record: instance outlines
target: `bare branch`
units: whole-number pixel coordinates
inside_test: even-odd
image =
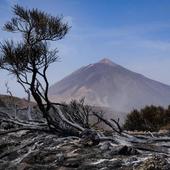
[[[12,92],[11,93],[10,89],[8,85],[8,82],[5,82],[5,85],[7,94],[8,94],[12,97],[13,97]]]
[[[119,128],[118,131],[111,122],[105,119],[95,112],[92,113],[97,117],[103,122],[111,128],[111,129],[119,134],[121,134],[122,130],[121,132]]]

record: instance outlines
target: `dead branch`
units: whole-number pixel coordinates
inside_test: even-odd
[[[41,127],[45,126],[44,127],[48,125],[45,123],[40,123],[42,124],[35,122],[31,122],[33,123],[23,121],[16,119],[11,119],[7,118],[9,119],[1,118],[0,117],[0,122],[12,123],[13,124],[26,127],[35,127],[36,126]]]
[[[53,107],[54,111],[57,112],[63,122],[76,129],[79,131],[83,131],[86,130],[75,122],[73,122],[69,121],[61,111],[61,110],[55,107]]]
[[[13,97],[12,92],[11,93],[10,89],[8,85],[8,81],[4,83],[6,84],[5,85],[7,94],[8,94],[12,97]]]
[[[39,131],[50,132],[50,130],[41,128],[37,128],[27,127],[23,127],[21,128],[13,129],[1,132],[0,133],[0,137],[2,135],[6,135],[7,134],[16,132],[24,130],[35,131]]]
[[[7,113],[0,111],[0,117],[3,116],[1,117],[6,117],[10,119],[11,119],[11,116]],[[1,114],[2,114],[2,115],[1,116]]]
[[[114,119],[109,119],[115,123],[120,133],[121,134],[123,130],[122,129],[119,123],[119,117],[117,121]]]
[[[123,133],[122,132],[118,127],[118,131],[113,124],[109,121],[105,119],[95,112],[93,112],[93,116],[94,115],[107,125],[111,128],[113,128],[111,129],[119,134]],[[118,122],[117,123],[118,125]]]
[[[159,147],[159,146],[150,145],[146,144],[145,145],[140,143],[138,144],[133,144],[133,147],[139,150],[146,151],[154,152],[161,153],[169,154],[169,153],[168,149],[163,148],[165,149]]]
[[[115,144],[121,144],[119,142],[115,140],[111,137],[99,137],[100,141],[100,142],[109,141],[113,142]]]

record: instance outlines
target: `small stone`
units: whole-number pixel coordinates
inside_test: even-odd
[[[87,129],[83,131],[81,135],[81,139],[80,143],[84,145],[85,146],[91,146],[98,145],[100,141],[99,137],[96,131],[89,129]]]
[[[104,151],[109,150],[111,145],[109,142],[106,142],[104,143],[100,146],[100,148],[103,152]]]
[[[81,160],[80,160],[77,158],[69,158],[71,159],[67,159],[64,163],[63,165],[64,167],[73,168],[78,168],[81,164]]]
[[[118,154],[123,155],[135,155],[140,153],[135,149],[133,147],[127,146],[126,146],[127,145],[123,146],[118,150]]]

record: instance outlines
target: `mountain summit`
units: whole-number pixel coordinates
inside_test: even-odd
[[[68,101],[72,99],[79,99],[85,97],[87,103],[93,105],[98,106],[109,107],[115,111],[122,112],[128,112],[136,108],[141,108],[147,105],[159,105],[166,106],[170,104],[170,86],[161,83],[147,78],[140,74],[131,71],[123,67],[112,62],[111,60],[105,58],[100,61],[96,63],[83,67],[74,72],[60,81],[51,86],[49,90],[49,93],[52,99],[56,101]]]
[[[113,65],[111,66],[116,66],[117,64],[113,62],[109,59],[107,58],[103,58],[103,59],[99,61],[99,63],[104,64]]]

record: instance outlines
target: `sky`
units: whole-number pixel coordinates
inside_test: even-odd
[[[51,66],[48,71],[48,77],[50,84],[52,84],[60,80],[82,66],[97,62],[103,58],[108,58],[120,65],[135,72],[140,73],[150,78],[161,82],[170,85],[170,4],[170,0],[0,0],[0,41],[2,42],[7,39],[12,39],[17,40],[19,36],[18,34],[7,33],[2,30],[3,24],[7,22],[12,16],[12,6],[18,4],[26,8],[37,8],[50,14],[56,16],[63,16],[63,22],[67,22],[71,27],[69,32],[64,39],[51,44],[51,47],[57,47],[59,51],[60,61],[52,65]],[[21,97],[25,96],[24,92],[20,86],[16,82],[14,77],[6,72],[0,70],[0,94],[5,94],[6,92],[5,82],[8,82],[10,89],[14,95]]]

